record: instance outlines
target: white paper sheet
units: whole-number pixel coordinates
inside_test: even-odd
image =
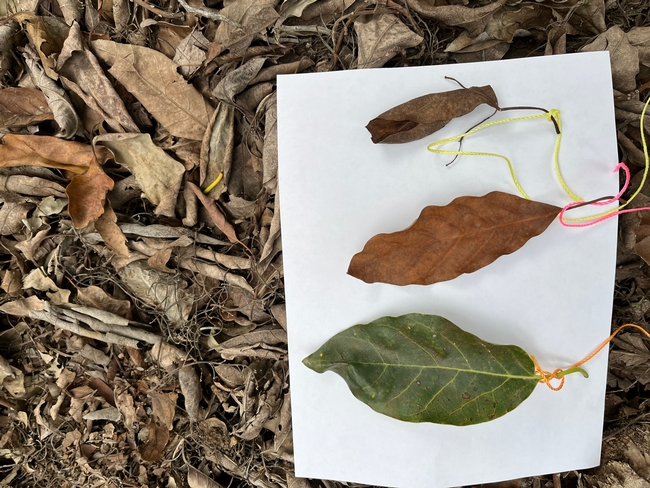
[[[557,221],[521,249],[472,274],[429,286],[399,286],[365,283],[346,274],[350,259],[377,233],[399,231],[410,225],[426,205],[444,205],[460,195],[482,195],[494,190],[518,194],[501,159],[463,156],[448,168],[449,157],[428,153],[427,143],[464,132],[492,111],[484,106],[425,139],[402,145],[374,145],[365,127],[368,121],[391,107],[423,94],[457,89],[457,85],[443,77],[452,76],[467,86],[492,85],[502,106],[529,105],[561,109],[563,124],[561,167],[569,187],[587,200],[617,193],[618,179],[612,168],[618,163],[609,55],[601,52],[468,64],[280,76],[278,80],[279,174],[290,363],[296,476],[402,487],[448,487],[586,468],[599,465],[603,417],[607,358],[604,352],[588,363],[589,380],[579,375],[568,376],[563,391],[553,392],[541,383],[524,403],[507,415],[487,423],[465,427],[406,423],[381,415],[353,397],[342,378],[331,372],[318,375],[300,362],[333,335],[353,325],[385,316],[415,312],[443,315],[462,328],[492,342],[518,345],[537,358],[544,369],[567,367],[593,350],[609,334],[613,296],[617,223],[615,218],[586,229],[565,229]],[[552,124],[542,119],[492,127],[466,139],[463,150],[500,152],[511,157],[523,188],[536,200],[561,206],[569,202],[551,168],[555,134]],[[536,112],[505,112],[497,118],[521,116]]]

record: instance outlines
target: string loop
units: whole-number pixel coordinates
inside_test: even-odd
[[[583,200],[578,196],[569,188],[561,174],[559,162],[559,153],[561,144],[562,134],[561,114],[559,109],[552,109],[547,112],[539,114],[521,117],[517,117],[492,121],[478,126],[462,134],[438,141],[429,144],[427,148],[430,152],[438,154],[496,157],[503,159],[508,165],[509,171],[514,184],[523,197],[529,200],[531,199],[523,189],[518,180],[512,163],[508,157],[500,154],[488,152],[464,151],[457,151],[434,149],[437,146],[462,139],[478,131],[494,126],[512,122],[545,119],[554,124],[557,132],[556,141],[553,154],[554,168],[559,181],[562,187],[574,202]]]
[[[535,372],[540,378],[539,382],[546,384],[552,391],[558,391],[562,389],[564,385],[564,379],[566,375],[578,372],[588,377],[587,373],[580,367],[593,358],[609,344],[619,332],[626,328],[635,328],[650,338],[650,333],[640,326],[635,324],[624,324],[619,327],[602,343],[592,352],[583,359],[566,369],[557,369],[552,372],[546,371],[541,368],[534,356],[531,356],[535,367]],[[559,384],[554,385],[550,382],[553,380],[560,380]]]

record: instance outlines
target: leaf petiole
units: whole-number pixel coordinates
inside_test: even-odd
[[[575,373],[579,373],[583,375],[583,377],[588,378],[589,376],[587,372],[582,368],[578,367],[574,367],[564,370],[560,371],[555,374],[559,378],[563,377],[567,375]]]

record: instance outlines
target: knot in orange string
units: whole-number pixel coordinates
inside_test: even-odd
[[[541,368],[534,356],[530,355],[535,367],[535,372],[540,378],[539,382],[546,384],[552,391],[560,391],[564,385],[564,379],[565,375],[578,372],[582,373],[584,377],[588,377],[588,373],[579,367],[589,361],[611,342],[614,337],[622,330],[629,327],[634,328],[641,332],[650,338],[650,333],[640,326],[633,324],[624,324],[616,329],[612,334],[591,353],[583,359],[565,370],[559,368],[551,372],[546,371]],[[550,382],[553,380],[560,380],[559,384],[555,386]]]
[[[565,379],[564,376],[561,377],[557,375],[563,370],[559,368],[551,372],[546,371],[541,368],[534,356],[531,356],[535,367],[536,374],[540,376],[540,382],[546,384],[550,389],[554,391],[558,391],[563,388]],[[560,382],[556,387],[550,382],[555,379],[559,380]]]

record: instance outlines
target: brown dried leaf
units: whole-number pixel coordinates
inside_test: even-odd
[[[113,313],[123,317],[128,317],[130,314],[131,301],[116,299],[97,286],[91,286],[87,288],[77,288],[77,300],[79,304],[94,307],[98,309]]]
[[[117,224],[117,218],[108,200],[105,201],[103,214],[95,221],[95,228],[103,238],[106,245],[119,256],[124,257],[128,257],[129,255],[126,238]]]
[[[116,30],[119,32],[124,32],[129,25],[130,21],[130,15],[129,0],[113,0],[112,3],[113,4],[112,11]]]
[[[592,34],[596,35],[605,32],[607,29],[605,19],[605,0],[569,0],[562,3],[563,13],[571,13],[568,19],[569,24],[580,33]],[[557,2],[553,7],[558,8]]]
[[[408,5],[421,16],[441,22],[449,26],[458,26],[467,29],[469,35],[476,36],[483,32],[485,26],[492,15],[505,4],[505,0],[498,0],[482,7],[474,8],[458,5],[451,5],[435,6],[435,3],[425,0],[407,0]]]
[[[186,355],[178,348],[162,340],[161,340],[152,347],[151,354],[158,364],[168,371],[172,371],[185,361]]]
[[[174,209],[185,169],[183,165],[168,155],[160,148],[152,143],[150,134],[106,134],[95,138],[94,143],[100,143],[114,153],[116,162],[125,166],[134,176],[145,197],[158,207],[153,211],[157,215],[174,216]]]
[[[195,468],[191,466],[188,466],[187,482],[190,488],[223,488],[222,485],[212,480],[212,479]]]
[[[534,29],[544,30],[552,22],[553,18],[552,11],[546,7],[541,5],[526,5],[516,10],[502,10],[495,13],[489,20],[485,28],[485,33],[492,38],[511,43],[516,34],[520,34],[522,30],[527,31]]]
[[[249,84],[252,85],[268,81],[274,81],[278,75],[285,74],[294,74],[302,72],[312,67],[315,63],[309,58],[303,56],[300,60],[292,62],[274,65],[267,68],[263,68]]]
[[[14,16],[14,19],[22,24],[37,51],[47,75],[54,80],[58,80],[58,75],[54,69],[56,62],[56,56],[60,53],[64,41],[68,35],[69,27],[54,16],[39,16],[25,12]]]
[[[0,306],[0,311],[1,311],[7,314],[23,317],[29,316],[30,312],[34,310],[45,310],[46,306],[46,302],[34,295],[27,298],[23,298],[5,303]]]
[[[115,389],[115,399],[116,407],[118,408],[124,419],[124,426],[129,430],[133,430],[133,424],[137,417],[133,396],[127,391],[128,383],[122,380]]]
[[[36,206],[23,198],[10,193],[6,193],[0,196],[0,202],[4,202],[0,211],[0,235],[10,235],[18,233],[23,229],[24,225],[23,221],[29,212]]]
[[[14,58],[14,47],[16,42],[20,37],[16,35],[20,28],[19,24],[6,18],[0,27],[0,77],[4,78],[5,73],[10,68]],[[7,15],[0,12],[0,16]]]
[[[231,53],[242,51],[248,47],[253,39],[254,35],[272,25],[280,17],[274,8],[278,4],[278,0],[235,0],[225,6],[219,13],[234,22],[240,24],[243,28],[237,27],[229,22],[221,22],[214,36],[214,43],[221,46],[221,50],[230,49]]]
[[[76,21],[80,21],[82,17],[82,4],[77,0],[57,0],[62,14],[67,25],[72,25]]]
[[[185,284],[175,276],[165,274],[151,268],[141,261],[131,263],[119,270],[119,276],[126,286],[138,297],[148,303],[159,307],[174,326],[180,326],[185,324],[192,310],[193,298],[184,291]]]
[[[366,127],[371,134],[373,143],[402,143],[414,141],[430,135],[443,127],[452,119],[469,113],[483,103],[498,109],[498,103],[496,95],[490,85],[479,87],[463,88],[446,92],[435,93],[419,97],[399,105],[383,113],[369,122]]]
[[[216,227],[223,232],[230,241],[230,242],[235,243],[240,242],[232,225],[227,220],[224,214],[217,207],[214,201],[203,193],[200,188],[193,183],[188,181],[187,183],[206,209],[211,219]]]
[[[152,419],[146,426],[149,435],[144,445],[138,448],[143,461],[154,462],[161,460],[164,455],[164,450],[169,440],[169,431],[166,427],[158,425],[159,424]]]
[[[168,393],[150,392],[149,394],[152,400],[152,409],[154,414],[158,419],[162,425],[167,427],[170,432],[173,428],[173,422],[178,394],[174,393]]]
[[[94,151],[91,146],[77,142],[63,140],[57,137],[10,134],[6,134],[3,138],[0,147],[0,167],[26,166],[41,166],[69,171],[78,175],[87,171],[91,164],[96,163],[95,153],[101,163],[105,162],[111,155],[105,148],[98,148]]]
[[[209,45],[209,41],[199,30],[194,30],[191,34],[184,38],[178,45],[173,61],[180,66],[179,71],[186,79],[191,77],[194,73],[200,69],[206,58],[206,52]]]
[[[263,150],[263,185],[269,194],[275,193],[277,186],[278,156],[277,110],[277,93],[275,93],[266,101],[265,126],[265,130]]]
[[[88,107],[97,113],[97,117],[103,120],[114,130],[120,132],[141,132],[129,114],[122,100],[118,95],[112,84],[105,75],[96,58],[88,49],[82,37],[79,24],[75,22],[70,29],[68,37],[64,43],[63,48],[58,60],[56,69],[59,74],[64,85],[82,99]]]
[[[219,83],[212,92],[213,96],[222,101],[230,103],[234,103],[234,97],[245,89],[257,75],[266,61],[265,57],[258,57],[252,59],[233,71],[230,71]]]
[[[549,30],[547,38],[547,43],[545,49],[545,55],[566,54],[566,40],[567,30],[565,25],[561,24],[561,25],[553,27]]]
[[[322,22],[324,26],[333,21],[340,16],[351,6],[355,3],[354,0],[321,0],[305,8],[300,19],[302,23],[313,23],[313,19],[318,19],[319,24]]]
[[[399,285],[417,284],[426,285],[453,279],[462,274],[473,272],[491,263],[501,256],[512,253],[521,247],[530,239],[542,233],[560,212],[560,208],[499,192],[492,192],[482,197],[459,197],[446,206],[429,206],[424,209],[416,221],[406,230],[389,234],[379,234],[368,241],[362,251],[353,257],[347,273],[368,283],[381,282]]]
[[[206,133],[202,143],[200,155],[200,184],[210,185],[223,172],[223,180],[208,194],[213,198],[217,198],[226,191],[229,180],[234,146],[234,117],[235,109],[232,105],[221,102],[217,106],[209,125],[210,129]]]
[[[18,269],[6,269],[0,287],[7,295],[11,296],[15,296],[20,295],[22,288],[22,272]]]
[[[43,121],[49,120],[53,120],[53,115],[42,92],[32,88],[5,88],[0,91],[0,126],[5,127],[20,127],[37,124]]]
[[[357,68],[376,68],[382,66],[399,52],[418,45],[423,41],[423,37],[413,32],[395,16],[391,14],[370,15],[365,21],[360,18],[353,24],[358,38],[358,53]]]
[[[91,378],[88,383],[89,386],[97,391],[101,397],[105,399],[110,405],[115,406],[115,396],[113,391],[105,382],[98,378]]]
[[[612,75],[614,88],[622,92],[627,93],[633,91],[636,87],[636,76],[639,72],[639,57],[638,50],[630,44],[627,35],[619,26],[613,26],[607,30],[604,34],[599,35],[594,41],[580,49],[581,52],[606,51],[610,52],[610,58],[612,69]]]
[[[195,422],[199,420],[200,405],[199,404],[202,398],[201,383],[194,367],[190,365],[187,365],[180,368],[178,375],[181,391],[184,397],[185,404],[185,408],[191,421]]]
[[[640,63],[650,68],[650,27],[634,27],[626,34],[631,45],[637,49]]]
[[[114,184],[113,180],[105,174],[100,165],[93,158],[88,169],[85,173],[74,177],[66,189],[66,193],[69,200],[68,211],[76,229],[85,228],[89,223],[99,218],[103,213],[106,200],[106,194],[113,188]]]
[[[32,81],[42,91],[53,114],[54,119],[59,127],[57,135],[69,139],[75,136],[80,126],[80,120],[65,91],[52,79],[48,76],[38,62],[36,53],[31,52],[30,46],[26,46],[23,56]]]
[[[202,140],[213,110],[203,96],[176,71],[177,65],[160,52],[140,46],[121,44],[105,40],[92,41],[92,48],[96,56],[111,67],[109,71],[123,86],[139,100],[142,104],[172,135],[193,140]]]

